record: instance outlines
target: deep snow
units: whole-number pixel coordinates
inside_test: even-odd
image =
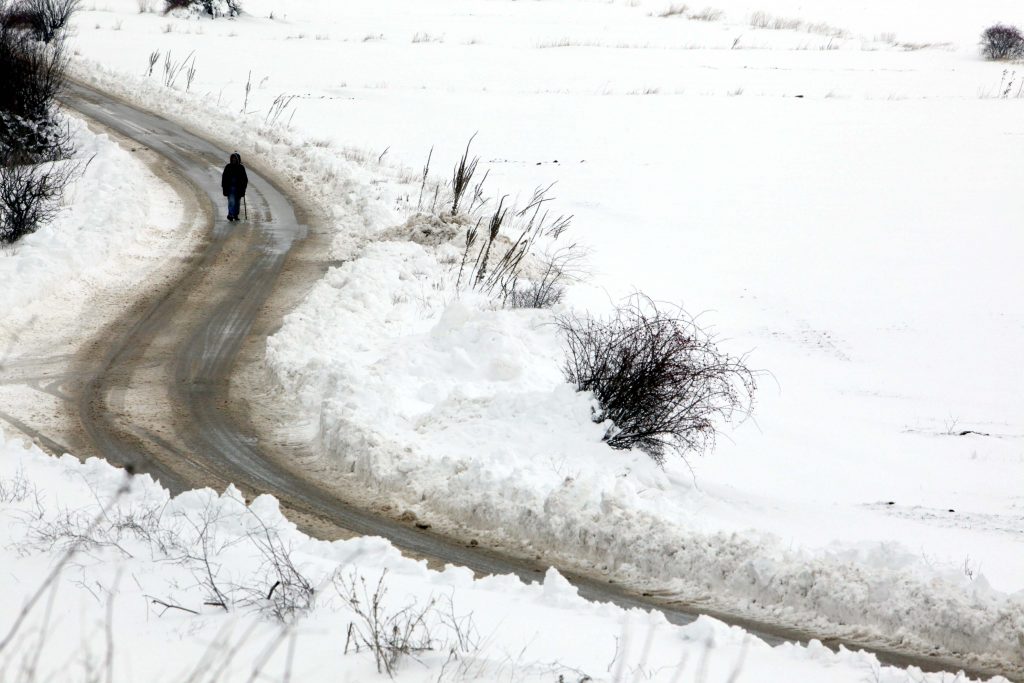
[[[627,577],[640,575],[696,599],[714,593],[716,604],[830,628],[1018,657],[1024,607],[1024,522],[1021,382],[1018,254],[1022,245],[1014,214],[1021,100],[991,98],[1015,72],[978,60],[973,37],[992,19],[1014,20],[1008,3],[945,3],[922,19],[909,2],[867,9],[838,3],[750,8],[723,4],[724,22],[655,16],[664,6],[656,3],[512,2],[350,3],[249,1],[250,16],[234,21],[193,21],[138,14],[135,4],[120,0],[82,14],[75,41],[79,53],[110,68],[79,67],[79,74],[219,136],[239,141],[328,206],[339,229],[333,257],[361,256],[332,271],[269,344],[270,368],[309,416],[303,434],[360,484],[424,517],[552,557],[572,558]],[[435,168],[443,172],[474,131],[494,192],[520,194],[558,179],[559,207],[576,214],[577,237],[591,247],[592,283],[572,291],[571,304],[599,311],[635,286],[695,310],[775,378],[763,383],[757,420],[729,430],[714,454],[691,462],[697,479],[679,462],[660,472],[641,455],[605,452],[585,401],[559,382],[558,342],[541,313],[493,311],[470,299],[454,302],[436,252],[411,244],[370,242],[372,234],[402,222],[416,204],[415,170],[435,143]],[[201,73],[190,97],[168,92],[155,76],[135,82],[151,49],[195,52]],[[754,8],[843,27],[848,33],[754,30],[744,19]],[[259,129],[274,96],[297,93],[291,131]],[[249,70],[255,78],[248,125],[236,120]],[[909,51],[885,32],[901,40],[954,44]]]
[[[361,538],[331,543],[309,539],[282,516],[273,497],[263,495],[247,504],[233,488],[219,495],[206,488],[172,498],[146,475],[131,478],[97,459],[53,458],[0,432],[0,555],[8,581],[6,598],[0,605],[3,646],[0,680],[125,681],[356,681],[380,679],[369,651],[344,653],[350,623],[361,623],[343,597],[345,580],[366,581],[371,592],[384,572],[384,615],[437,602],[425,622],[432,648],[398,664],[397,681],[627,681],[729,681],[734,673],[760,681],[827,680],[931,683],[950,680],[949,676],[880,666],[872,656],[844,651],[834,654],[820,644],[770,647],[741,630],[703,616],[688,627],[671,626],[661,615],[585,602],[554,569],[541,582],[527,585],[509,576],[475,580],[468,570],[450,566],[440,573],[402,556],[382,538]],[[315,589],[312,608],[281,623],[269,616],[275,602],[264,596],[280,575],[271,563],[271,548],[293,565]],[[15,631],[10,627],[35,594],[41,596]],[[203,604],[226,598],[230,610]],[[39,590],[62,563],[50,588]]]

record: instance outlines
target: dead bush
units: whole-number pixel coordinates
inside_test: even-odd
[[[435,599],[419,606],[414,602],[399,610],[390,610],[384,605],[387,592],[385,570],[374,587],[370,588],[365,578],[354,573],[348,577],[336,579],[336,588],[339,594],[355,614],[356,619],[350,622],[346,638],[345,653],[351,648],[358,652],[364,647],[374,654],[378,673],[384,673],[393,678],[400,663],[404,658],[432,650],[438,645],[431,635],[428,620],[434,610]]]
[[[603,439],[615,449],[639,448],[661,464],[667,451],[704,453],[713,444],[718,423],[751,413],[757,374],[747,367],[745,357],[733,357],[719,350],[715,339],[681,308],[656,305],[649,297],[638,293],[620,306],[608,320],[572,315],[560,317],[557,322],[566,335],[568,350],[564,371],[566,379],[581,391],[592,392],[595,402],[593,421],[609,424]]]
[[[257,521],[258,529],[249,533],[248,539],[258,549],[263,561],[262,573],[273,581],[264,597],[261,592],[255,595],[257,602],[262,602],[265,610],[279,621],[287,623],[309,611],[314,605],[317,591],[311,582],[297,566],[291,548],[285,544],[277,530],[269,527],[250,509],[249,513]]]
[[[165,0],[164,14],[176,10],[185,10],[207,15],[214,18],[223,16],[230,17],[238,16],[242,11],[242,5],[241,0]]]
[[[73,15],[79,8],[82,0],[22,0],[18,10],[19,15],[28,23],[36,39],[46,43],[51,43],[64,31]]]
[[[1018,58],[1024,55],[1024,35],[1018,27],[1010,25],[997,24],[985,29],[981,37],[981,49],[984,56],[991,60],[1001,60]]]
[[[515,281],[506,299],[506,305],[511,308],[550,308],[562,302],[565,296],[567,285],[584,279],[585,272],[584,261],[587,254],[575,243],[537,257],[535,271],[529,276]]]
[[[40,226],[54,217],[60,209],[60,200],[65,188],[79,170],[78,164],[64,162],[49,162],[44,164],[18,163],[0,158],[0,244],[12,243],[26,235],[36,231]]]

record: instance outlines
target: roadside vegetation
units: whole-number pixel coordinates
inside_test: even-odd
[[[13,477],[0,479],[0,513],[34,501],[33,510],[18,519],[21,536],[16,550],[25,556],[50,554],[56,561],[38,581],[11,623],[0,624],[0,682],[9,680],[5,673],[18,666],[22,683],[36,682],[36,667],[29,665],[48,644],[45,629],[36,634],[32,620],[47,611],[62,583],[82,562],[122,563],[145,558],[163,570],[163,582],[147,572],[143,577],[152,591],[144,594],[147,618],[190,620],[197,630],[214,615],[224,613],[259,624],[252,616],[267,620],[278,634],[262,658],[251,663],[254,681],[273,655],[293,646],[299,621],[319,608],[322,613],[338,613],[348,629],[336,635],[345,655],[369,657],[380,675],[394,679],[402,666],[429,653],[441,663],[440,672],[463,681],[484,644],[471,614],[457,611],[451,594],[389,597],[388,568],[326,567],[294,549],[295,536],[274,510],[266,520],[233,490],[219,497],[209,491],[192,493],[203,500],[201,505],[141,497],[144,488],[128,470],[112,495],[89,485],[96,504],[54,509],[31,479],[20,471]],[[211,649],[196,666],[196,671],[216,663],[219,669],[199,678],[194,674],[185,680],[221,681],[231,679],[235,651],[218,655]],[[100,592],[109,591],[105,629],[109,640],[116,583],[111,589],[96,584]],[[81,680],[117,680],[109,649],[103,679],[90,677]],[[88,661],[92,654],[86,647],[80,655]]]
[[[538,188],[523,206],[510,205],[507,196],[491,197],[483,190],[488,174],[478,177],[479,158],[471,154],[472,137],[447,180],[428,187],[430,159],[423,169],[418,214],[408,223],[420,228],[411,238],[421,242],[431,234],[457,244],[461,256],[451,265],[455,293],[476,291],[501,308],[556,309],[555,321],[564,336],[566,353],[563,374],[568,383],[594,396],[593,421],[605,426],[604,441],[615,450],[639,449],[661,465],[669,454],[703,453],[712,448],[721,425],[748,416],[753,408],[758,374],[747,366],[745,356],[732,356],[719,349],[716,339],[681,307],[658,304],[640,291],[616,307],[608,318],[564,311],[562,305],[569,285],[587,278],[585,253],[577,244],[565,242],[574,217],[549,210],[552,186]]]
[[[63,191],[78,171],[78,165],[68,161],[74,151],[69,130],[61,122],[57,109],[57,98],[63,86],[68,59],[65,44],[66,26],[81,0],[30,0],[18,3],[0,0],[0,71],[4,76],[4,85],[0,90],[0,243],[11,243],[36,230],[57,213]]]
[[[640,449],[661,465],[668,454],[702,453],[712,447],[720,424],[747,416],[752,410],[758,375],[747,366],[745,356],[735,357],[720,350],[714,337],[681,308],[657,303],[641,293],[617,307],[608,319],[568,314],[558,317],[558,323],[566,337],[568,352],[563,374],[580,391],[592,392],[594,400],[593,421],[607,425],[603,440],[614,449]]]

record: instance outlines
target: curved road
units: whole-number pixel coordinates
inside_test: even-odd
[[[317,536],[339,538],[353,533],[384,536],[404,551],[430,559],[467,566],[481,574],[512,573],[533,581],[547,566],[462,543],[358,508],[336,498],[317,482],[300,477],[260,443],[246,417],[229,397],[230,380],[247,343],[261,342],[267,330],[255,329],[282,277],[315,278],[316,269],[293,269],[307,234],[299,210],[275,184],[250,168],[249,223],[230,225],[223,217],[218,175],[228,152],[170,122],[83,86],[70,85],[63,103],[164,156],[200,196],[213,227],[204,246],[188,257],[179,278],[161,291],[146,294],[80,353],[72,394],[80,428],[75,448],[152,475],[174,492],[202,486],[222,487],[232,482],[246,494],[273,493],[294,522]],[[671,622],[687,623],[703,612],[748,629],[771,644],[819,637],[828,645],[870,650],[886,663],[932,670],[964,670],[972,676],[1017,675],[1021,672],[987,670],[950,659],[907,654],[878,643],[839,640],[758,623],[649,595],[640,595],[604,580],[563,572],[585,598],[663,611]]]

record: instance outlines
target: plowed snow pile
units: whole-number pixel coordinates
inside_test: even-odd
[[[530,586],[508,576],[475,580],[469,571],[451,566],[439,573],[402,556],[383,539],[365,538],[329,543],[307,538],[280,514],[276,499],[264,495],[247,504],[236,491],[195,490],[173,498],[147,476],[131,477],[99,460],[54,459],[0,433],[0,551],[9,591],[1,606],[0,680],[121,681],[287,681],[388,680],[361,639],[393,644],[391,629],[373,629],[360,614],[379,617],[381,625],[400,625],[411,651],[393,662],[397,681],[693,680],[726,681],[737,672],[764,681],[824,680],[855,683],[867,677],[887,683],[939,683],[949,677],[880,666],[872,656],[844,651],[836,655],[820,644],[770,647],[741,630],[704,616],[686,627],[672,626],[659,614],[588,603],[554,570]]]

